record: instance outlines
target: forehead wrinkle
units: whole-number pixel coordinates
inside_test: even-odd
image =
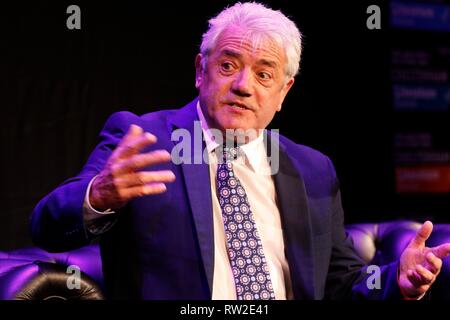
[[[266,41],[270,46],[265,46],[261,45],[261,41],[257,41],[256,45],[244,37],[236,36],[227,36],[221,39],[221,43],[219,47],[219,54],[228,56],[236,58],[242,58],[243,55],[240,51],[242,50],[247,51],[251,54],[255,56],[263,56],[255,62],[257,64],[262,65],[274,68],[279,65],[278,59],[280,62],[282,58],[282,53],[280,49],[277,45],[270,41]],[[268,54],[270,57],[267,57]]]
[[[279,65],[278,64],[276,61],[268,59],[262,58],[258,60],[257,60],[255,64],[260,65],[266,66],[268,67],[275,68]],[[226,49],[221,50],[220,55],[223,55],[233,57],[238,59],[242,57],[242,54],[239,52],[230,49],[224,48]]]
[[[275,61],[270,60],[266,59],[261,59],[257,61],[257,64],[265,66],[272,68],[276,68],[278,65],[279,64]]]

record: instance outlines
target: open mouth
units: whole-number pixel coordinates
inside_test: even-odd
[[[237,108],[243,110],[251,110],[245,106],[245,105],[237,103],[231,102],[227,104],[229,105],[229,106]]]

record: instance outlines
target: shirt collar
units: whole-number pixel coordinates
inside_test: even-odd
[[[260,172],[261,166],[267,163],[267,156],[266,151],[264,145],[263,134],[260,133],[258,137],[246,144],[241,145],[240,148],[244,153],[250,165],[255,172]],[[211,133],[201,108],[198,100],[197,105],[197,113],[199,118],[205,141],[208,153],[212,153],[219,145],[214,139],[214,137]]]

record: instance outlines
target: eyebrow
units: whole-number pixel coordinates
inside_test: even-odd
[[[241,58],[243,56],[240,53],[229,49],[223,49],[221,53],[226,56],[237,58]],[[265,59],[261,59],[257,61],[257,64],[264,65],[272,68],[276,68],[278,64],[274,61]]]

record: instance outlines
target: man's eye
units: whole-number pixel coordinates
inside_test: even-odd
[[[270,80],[271,78],[271,74],[267,72],[259,72],[258,75],[262,80]]]
[[[224,71],[232,71],[233,69],[233,65],[229,62],[225,62],[221,64],[221,69]]]

